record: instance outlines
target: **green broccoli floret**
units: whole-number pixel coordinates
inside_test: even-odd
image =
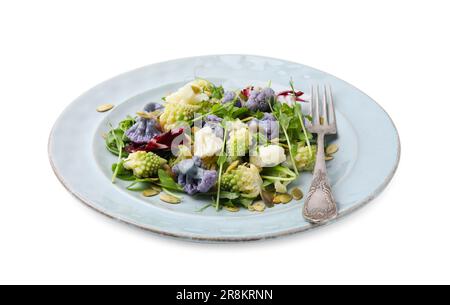
[[[166,160],[151,152],[138,151],[129,155],[127,159],[125,159],[123,165],[125,169],[132,170],[134,175],[139,178],[143,178],[156,177],[158,176],[158,171],[163,165],[167,163]]]
[[[311,171],[313,170],[315,165],[316,159],[317,146],[312,144],[311,149],[311,153],[308,148],[304,143],[305,142],[299,142],[298,145],[297,153],[294,157],[297,168],[300,171]]]
[[[236,193],[241,193],[243,197],[255,198],[261,193],[262,187],[263,182],[260,176],[258,168],[252,164],[248,165],[250,166],[240,165],[236,169],[224,174],[221,181],[221,190],[228,191]]]

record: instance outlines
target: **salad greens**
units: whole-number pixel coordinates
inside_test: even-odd
[[[289,184],[295,181],[303,171],[313,171],[317,149],[314,137],[305,127],[306,121],[312,119],[302,113],[303,93],[295,89],[293,81],[290,82],[290,89],[276,93],[270,81],[265,88],[251,86],[235,91],[227,91],[221,86],[217,86],[204,79],[197,79],[188,83],[173,93],[162,98],[162,103],[150,103],[137,110],[137,117],[128,116],[115,127],[110,124],[110,130],[105,137],[106,149],[117,157],[117,162],[112,165],[112,183],[118,179],[129,182],[128,191],[144,191],[145,197],[161,193],[161,200],[171,203],[167,198],[172,198],[174,203],[181,201],[180,193],[213,198],[212,202],[199,210],[213,207],[217,210],[224,209],[233,212],[243,208],[253,211],[262,211],[276,203],[290,201]]]

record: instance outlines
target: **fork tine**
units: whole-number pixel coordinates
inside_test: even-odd
[[[325,85],[323,87],[322,105],[322,109],[323,113],[322,112],[323,120],[323,124],[327,126],[329,121],[328,119],[327,100],[328,99],[327,94],[327,89]]]
[[[315,125],[320,125],[320,112],[319,95],[319,85],[315,86],[314,103],[314,108],[313,121]]]
[[[308,124],[308,125],[312,126],[314,123],[314,88],[312,84],[311,86],[311,91],[310,89],[311,94],[310,101],[309,110],[309,114],[312,118],[312,121],[306,120]]]
[[[326,91],[328,103],[329,108],[330,124],[336,125],[336,119],[334,105],[332,94],[331,86],[329,84]]]

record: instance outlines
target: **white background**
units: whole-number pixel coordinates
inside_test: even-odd
[[[2,129],[0,179],[0,283],[179,283],[289,284],[294,283],[450,283],[450,207],[448,177],[448,130],[450,50],[448,30],[450,26],[448,1],[233,1],[46,1],[0,1],[0,108]],[[355,85],[379,102],[392,117],[398,128],[402,142],[402,157],[397,174],[384,193],[365,208],[334,225],[311,232],[277,240],[245,244],[221,245],[197,244],[163,238],[119,223],[101,215],[81,204],[66,191],[53,174],[48,161],[46,148],[49,132],[56,118],[71,101],[94,85],[120,73],[152,63],[182,57],[222,53],[247,53],[282,58],[306,64],[331,73]]]

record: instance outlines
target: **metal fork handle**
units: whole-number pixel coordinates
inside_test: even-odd
[[[322,223],[336,217],[337,215],[337,206],[332,194],[331,188],[327,174],[325,159],[324,140],[324,133],[318,133],[317,138],[317,149],[316,162],[313,175],[313,180],[309,191],[306,197],[303,212],[304,217],[309,221],[313,223]]]

